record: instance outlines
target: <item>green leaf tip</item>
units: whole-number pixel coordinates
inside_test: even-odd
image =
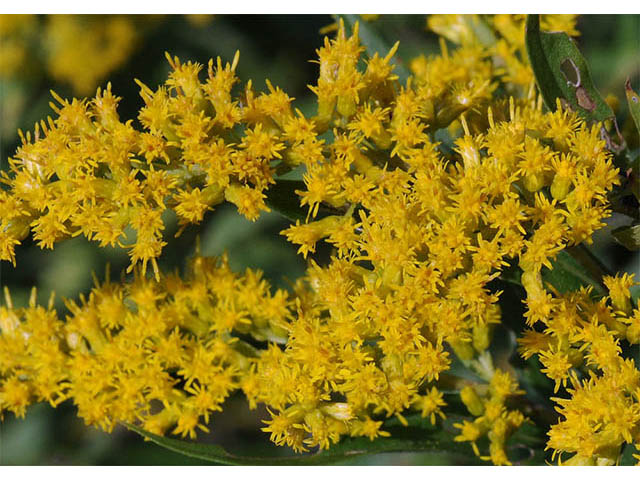
[[[612,235],[616,241],[625,247],[629,250],[640,250],[640,224],[635,224],[621,227],[616,229],[612,231]]]

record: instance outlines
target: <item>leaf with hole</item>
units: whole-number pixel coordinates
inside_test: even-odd
[[[640,134],[640,96],[632,89],[631,84],[629,79],[627,79],[625,85],[625,91],[628,103],[629,111],[632,118]]]
[[[539,15],[528,15],[526,23],[526,34],[525,41],[528,55],[539,89],[548,108],[554,111],[558,99],[589,121],[600,121],[615,120],[614,112],[601,96],[593,83],[587,63],[573,40],[564,32],[544,32],[540,30],[540,22]]]

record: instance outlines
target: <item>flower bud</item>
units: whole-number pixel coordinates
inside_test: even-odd
[[[481,399],[477,394],[473,387],[469,386],[465,386],[460,392],[460,396],[462,401],[467,408],[470,413],[475,416],[481,416],[484,412],[484,406]]]

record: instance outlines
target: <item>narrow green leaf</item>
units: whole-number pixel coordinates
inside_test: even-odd
[[[556,109],[556,99],[560,99],[586,119],[590,121],[596,121],[615,120],[614,112],[604,100],[593,83],[587,63],[574,42],[565,32],[541,32],[539,14],[527,16],[525,42],[530,62],[541,93],[546,104],[551,111]]]
[[[631,225],[620,227],[612,231],[612,235],[615,239],[618,242],[624,246],[629,250],[640,250],[640,224],[634,224],[636,225]]]
[[[303,181],[297,180],[280,179],[266,191],[266,196],[265,203],[273,210],[292,221],[298,220],[304,223],[308,215],[308,209],[300,205],[300,198],[295,191],[306,191],[306,187]],[[344,210],[333,208],[327,205],[320,205],[315,219],[320,219],[328,215],[341,215],[346,214]]]
[[[435,431],[412,426],[406,427],[389,428],[394,431],[391,437],[380,437],[372,441],[365,438],[346,438],[328,450],[315,454],[305,454],[283,457],[247,457],[231,454],[219,445],[191,442],[159,436],[146,431],[134,425],[126,424],[126,427],[147,439],[163,447],[190,457],[215,463],[229,465],[326,465],[342,463],[358,457],[382,453],[399,452],[416,452],[447,453],[461,456],[470,463],[477,463],[469,444],[453,442],[452,435],[441,430]]]
[[[552,269],[543,269],[542,274],[543,281],[549,283],[561,293],[576,291],[581,287],[590,285],[594,287],[595,291],[600,294],[605,294],[599,279],[594,277],[599,276],[588,272],[584,263],[594,260],[586,257],[591,254],[589,254],[582,250],[572,250],[573,256],[566,251],[561,251],[552,263]],[[579,256],[584,261],[580,262],[573,257]]]
[[[632,466],[636,465],[636,461],[633,455],[640,453],[640,450],[636,449],[633,444],[626,444],[623,448],[621,454],[619,462],[619,466]]]
[[[380,57],[385,57],[394,45],[389,45],[375,27],[369,23],[362,21],[359,15],[353,14],[338,15],[344,19],[345,24],[352,32],[357,21],[359,28],[359,37],[366,50],[367,54],[371,59],[377,52]],[[405,66],[398,62],[396,58],[392,58],[390,61],[391,64],[395,65],[394,72],[399,78],[400,84],[405,84],[407,79],[410,75],[409,71]]]
[[[632,89],[631,84],[629,79],[627,79],[625,85],[625,91],[628,103],[630,113],[640,134],[640,96]]]
[[[563,91],[557,84],[547,57],[542,40],[539,15],[527,15],[525,41],[528,57],[534,73],[538,87],[548,108],[554,110],[556,103],[556,98],[563,98]]]
[[[603,274],[609,274],[600,263],[587,248],[580,245],[560,252],[551,263],[552,268],[542,268],[542,279],[561,293],[575,291],[584,286],[593,286],[597,293],[604,294],[601,279]],[[499,278],[503,281],[515,285],[522,286],[521,279],[522,271],[519,267],[512,265],[504,270]]]
[[[526,392],[526,398],[538,406],[537,415],[549,416],[555,418],[553,411],[553,403],[550,399],[553,395],[554,382],[541,372],[542,366],[536,357],[532,357],[522,363],[522,367],[515,367],[514,369],[518,377],[519,383]],[[552,420],[549,421],[544,423],[551,423]]]
[[[304,221],[307,215],[307,211],[300,206],[300,200],[295,191],[298,190],[304,191],[305,187],[304,182],[295,180],[277,180],[277,182],[268,189],[266,193],[267,197],[265,201],[268,206],[290,220],[295,221],[297,220]]]

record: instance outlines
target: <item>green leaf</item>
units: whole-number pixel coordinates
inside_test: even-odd
[[[640,451],[635,448],[633,444],[626,444],[623,448],[620,459],[619,464],[621,466],[632,466],[636,465],[636,461],[632,455],[640,453]]]
[[[640,224],[634,224],[636,225],[631,225],[620,227],[612,231],[612,235],[615,239],[618,242],[624,246],[629,250],[640,250]]]
[[[299,190],[303,191],[306,190],[304,182],[295,180],[284,180],[280,179],[266,191],[267,197],[265,201],[268,206],[290,220],[294,221],[299,220],[303,222],[306,219],[307,211],[301,207],[299,198],[295,191]]]
[[[308,210],[300,205],[300,199],[296,191],[306,191],[306,187],[303,181],[297,180],[289,180],[280,178],[267,190],[265,202],[269,207],[291,221],[300,221],[304,223],[308,215]],[[341,215],[345,214],[345,210],[334,208],[327,205],[320,205],[317,214],[316,219],[320,219],[328,215]]]
[[[453,442],[451,433],[422,427],[425,421],[420,419],[415,421],[419,426],[399,427],[392,427],[385,430],[392,431],[392,437],[380,437],[372,441],[365,438],[346,438],[329,449],[315,454],[305,454],[283,457],[257,457],[239,456],[228,452],[219,445],[198,443],[160,436],[153,434],[133,425],[125,424],[128,429],[163,447],[190,457],[225,465],[322,465],[339,464],[361,456],[395,452],[426,452],[458,455],[467,463],[477,463],[470,446],[465,443]]]
[[[603,274],[610,274],[597,258],[583,245],[579,245],[562,250],[551,263],[552,268],[542,268],[542,279],[561,293],[575,291],[584,286],[593,286],[595,291],[600,294],[605,294],[601,281]],[[510,284],[522,286],[521,280],[522,270],[515,265],[511,265],[502,272],[500,279]]]
[[[640,96],[632,89],[631,84],[629,79],[627,79],[625,85],[625,91],[628,103],[630,113],[640,134]]]
[[[486,383],[486,379],[485,379],[480,376],[470,368],[469,363],[466,364],[459,359],[456,355],[451,355],[451,361],[450,368],[446,371],[446,375],[448,375],[478,383]]]
[[[595,87],[591,77],[587,63],[574,42],[565,32],[541,32],[539,14],[527,16],[525,42],[530,62],[539,88],[547,107],[551,110],[556,110],[556,99],[566,102],[572,109],[576,111],[584,118],[590,121],[602,121],[615,119],[614,112],[604,100]]]
[[[374,26],[364,21],[357,14],[346,14],[338,16],[344,19],[345,24],[352,32],[356,23],[359,25],[359,36],[360,40],[365,47],[368,55],[371,59],[377,52],[380,57],[385,57],[393,46],[388,44]],[[409,70],[403,65],[396,60],[396,58],[392,58],[390,61],[391,64],[395,65],[394,72],[399,78],[400,84],[405,84],[410,74]]]
[[[631,347],[632,357],[634,360],[636,367],[636,368],[640,369],[640,345],[636,344]]]
[[[544,465],[546,458],[545,445],[546,447],[546,435],[545,430],[540,428],[528,420],[511,436],[507,442],[507,454],[511,462],[516,466],[531,465]]]
[[[585,263],[594,261],[593,256],[585,249],[571,249],[571,255],[566,251],[561,251],[552,263],[552,269],[543,269],[542,274],[543,281],[549,283],[561,293],[576,291],[581,287],[591,285],[597,293],[604,294],[605,292],[599,280],[600,274],[595,275],[587,270]],[[576,260],[577,256],[581,261]]]

